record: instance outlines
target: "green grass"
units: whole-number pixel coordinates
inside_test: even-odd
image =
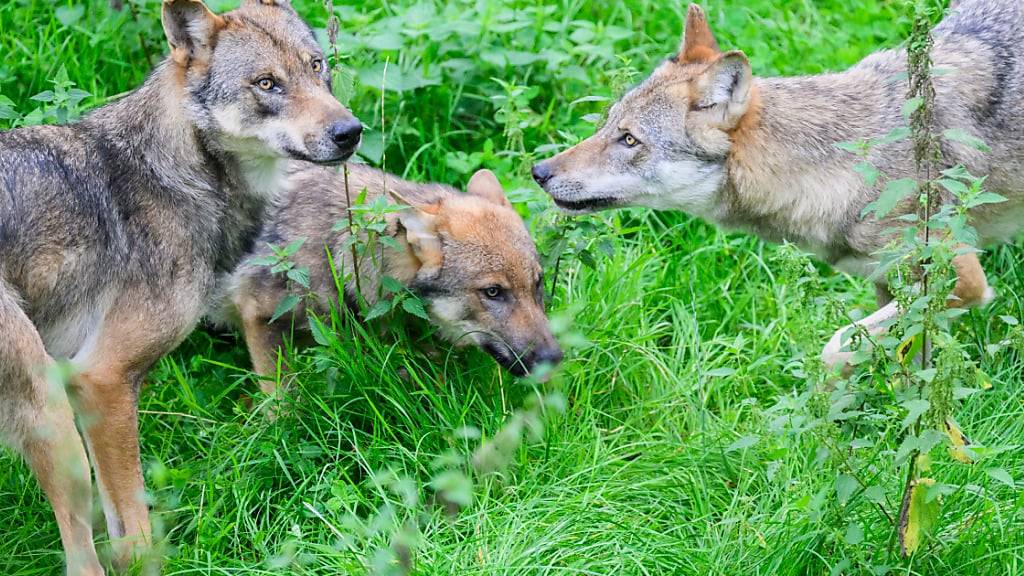
[[[1010,447],[972,467],[938,461],[936,474],[964,489],[944,499],[940,530],[916,558],[903,562],[891,553],[893,529],[875,508],[861,501],[844,508],[835,503],[835,471],[816,462],[817,436],[778,433],[779,405],[805,389],[792,361],[806,343],[823,344],[836,326],[822,315],[812,333],[797,331],[792,290],[779,279],[779,250],[741,235],[728,235],[682,215],[636,212],[597,216],[596,229],[610,232],[612,251],[591,268],[572,258],[562,262],[551,309],[572,316],[574,328],[592,343],[571,353],[552,386],[565,398],[566,412],[547,418],[543,437],[514,448],[504,472],[477,483],[473,504],[452,518],[423,505],[410,508],[380,480],[383,469],[429,483],[439,456],[466,457],[477,445],[455,431],[473,426],[490,438],[534,392],[503,374],[480,352],[424,354],[415,329],[362,333],[343,320],[331,345],[298,358],[295,405],[280,421],[268,423],[243,402],[258,389],[245,370],[248,361],[237,337],[201,331],[154,369],[141,396],[143,456],[158,526],[166,533],[164,574],[363,574],[393,535],[379,514],[393,509],[400,519],[426,513],[413,564],[413,574],[713,574],[717,575],[867,573],[861,568],[842,569],[842,560],[892,567],[897,574],[1024,574],[1024,513],[1020,493],[991,479],[984,469],[999,467],[1024,480],[1021,359],[1014,351],[988,357],[983,346],[1003,339],[1007,329],[997,315],[1022,316],[1024,273],[1020,248],[1003,246],[983,258],[1000,297],[988,310],[970,312],[956,330],[993,379],[994,389],[969,399],[957,419],[976,442]],[[673,51],[679,40],[684,3],[655,0],[596,1],[336,1],[342,20],[342,50],[359,79],[350,106],[372,131],[364,155],[378,162],[383,137],[388,169],[413,178],[462,184],[479,162],[495,169],[531,210],[543,251],[551,250],[550,204],[530,182],[526,169],[539,146],[564,144],[594,129],[584,116],[600,111],[600,103],[568,104],[586,95],[608,96],[625,59],[643,75]],[[0,91],[26,111],[62,65],[94,106],[139,84],[148,71],[146,52],[163,52],[156,0],[139,1],[139,20],[109,11],[103,2],[16,0],[0,5]],[[844,68],[877,49],[896,46],[909,30],[902,2],[878,0],[711,0],[706,5],[722,46],[746,50],[758,74],[803,74]],[[7,451],[0,458],[0,574],[57,574],[62,562],[56,523],[26,467]],[[496,79],[531,88],[515,108],[523,146],[496,116],[506,92]],[[867,285],[823,269],[825,290],[870,307]],[[892,502],[899,498],[903,473],[887,457],[872,471]],[[320,2],[295,0],[302,13],[318,28],[326,21]],[[866,536],[860,545],[839,545],[849,520],[861,524]],[[379,72],[389,61],[389,89],[381,100]],[[53,5],[86,9],[57,19]],[[813,501],[827,501],[828,515],[815,515]]]

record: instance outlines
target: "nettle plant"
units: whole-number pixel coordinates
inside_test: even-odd
[[[914,557],[937,532],[943,498],[965,490],[966,486],[944,482],[939,473],[954,465],[984,465],[987,458],[1004,449],[972,442],[955,419],[962,402],[992,384],[958,338],[953,321],[966,310],[948,305],[957,279],[952,259],[975,251],[979,236],[969,223],[969,211],[982,205],[1004,202],[1005,198],[984,189],[985,178],[971,174],[963,165],[947,166],[940,149],[943,138],[986,151],[986,144],[958,129],[937,134],[933,128],[934,97],[933,76],[942,73],[931,65],[930,9],[919,3],[914,5],[913,29],[907,45],[910,93],[903,110],[907,125],[878,138],[837,145],[863,158],[856,168],[869,184],[883,189],[878,199],[866,207],[862,216],[894,221],[892,242],[878,254],[879,263],[872,280],[885,276],[901,313],[888,322],[882,335],[872,335],[861,327],[851,329],[850,375],[839,376],[824,369],[813,344],[804,344],[799,374],[813,384],[803,396],[786,398],[776,406],[773,430],[789,437],[811,432],[818,443],[817,461],[835,473],[834,492],[807,496],[801,503],[814,518],[835,527],[827,544],[842,558],[832,573],[858,568],[881,574],[889,572],[888,566],[876,564],[885,545],[898,543],[901,558]],[[849,310],[836,297],[821,297],[821,283],[807,258],[790,249],[782,252],[786,282],[796,288],[796,323],[806,322],[824,308],[832,320],[851,321]],[[875,147],[909,139],[916,164],[917,178],[887,179],[867,158]],[[1020,343],[1018,321],[1005,317],[1012,337],[985,349],[990,355]],[[890,527],[893,537],[872,545],[864,529],[874,525],[870,516]],[[1014,481],[1003,468],[985,467],[987,476],[1013,487]],[[891,472],[902,467],[903,475]]]
[[[38,103],[38,106],[26,114],[18,113],[16,104],[8,98],[0,95],[0,121],[5,122],[9,128],[47,124],[67,124],[78,120],[86,110],[82,102],[91,96],[88,92],[77,88],[69,78],[66,68],[61,66],[52,80],[53,88],[39,93],[31,97],[31,101]]]

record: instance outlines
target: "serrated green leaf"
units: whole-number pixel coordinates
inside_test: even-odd
[[[429,316],[421,300],[413,297],[410,297],[403,300],[402,305],[404,310],[409,313],[425,320],[429,320]]]
[[[300,300],[299,296],[292,294],[288,294],[281,301],[275,309],[274,313],[269,322],[272,323],[276,321],[286,314],[292,311],[296,307]]]
[[[873,187],[876,183],[880,175],[879,170],[872,164],[870,162],[862,161],[854,165],[853,170],[860,174],[864,181],[869,187]]]
[[[876,201],[871,203],[863,210],[862,215],[866,215],[873,212],[877,218],[883,218],[889,214],[903,200],[917,192],[918,188],[918,184],[916,180],[906,178],[890,181],[886,186]]]
[[[287,271],[287,277],[300,286],[308,290],[310,287],[310,276],[308,268],[302,267],[295,267]]]
[[[404,285],[396,279],[390,276],[384,276],[381,280],[381,285],[385,291],[392,293],[398,293],[404,290]]]
[[[836,480],[835,487],[838,501],[842,505],[847,504],[859,485],[856,479],[849,475],[845,474],[840,474]]]
[[[286,246],[280,250],[281,255],[288,257],[293,255],[300,250],[305,243],[307,238],[299,238],[291,242]]]
[[[961,129],[948,129],[943,132],[943,137],[948,140],[961,143],[986,153],[991,152],[991,148],[981,139]]]
[[[726,447],[725,452],[730,453],[736,451],[744,450],[757,444],[760,440],[760,436],[754,435],[750,435],[739,438]]]
[[[909,426],[914,422],[930,408],[930,401],[923,399],[914,399],[902,403],[902,407],[907,410],[908,414],[904,419],[902,425],[904,429]]]
[[[986,474],[992,478],[1012,488],[1015,488],[1015,483],[1011,475],[1003,468],[990,468],[986,470]]]
[[[847,544],[854,546],[861,544],[864,539],[864,535],[863,530],[859,523],[855,522],[851,522],[848,526],[844,538]]]
[[[372,321],[382,316],[390,311],[392,305],[391,300],[380,300],[373,305],[367,313],[365,317],[365,321]]]

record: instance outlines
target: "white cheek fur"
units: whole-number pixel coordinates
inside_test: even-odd
[[[656,168],[657,182],[648,185],[648,192],[636,200],[642,206],[660,210],[680,210],[692,215],[713,220],[718,212],[717,195],[725,176],[723,167],[695,160],[683,160],[679,161],[662,161]]]

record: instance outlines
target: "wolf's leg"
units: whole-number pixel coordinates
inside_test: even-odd
[[[266,318],[256,315],[243,314],[242,319],[244,337],[250,355],[254,372],[261,377],[260,388],[266,394],[272,396],[278,392],[278,383],[275,377],[277,370],[277,358],[283,342],[282,336],[276,327],[267,323]]]
[[[114,563],[120,569],[126,568],[151,541],[151,532],[140,460],[137,405],[139,377],[131,375],[124,371],[116,361],[99,356],[101,364],[92,366],[76,378],[76,386],[82,409],[82,422],[90,454],[92,458],[108,531],[114,552]]]
[[[13,295],[0,283],[0,369],[0,433],[23,454],[49,501],[56,517],[66,558],[68,575],[95,576],[104,574],[95,552],[91,523],[91,484],[87,457],[74,421],[74,414],[63,386],[49,384],[42,371],[53,364],[34,326],[21,309]]]
[[[952,264],[957,274],[957,281],[948,303],[948,307],[972,307],[986,304],[993,299],[994,293],[988,283],[983,269],[975,252],[954,257]],[[854,333],[851,328],[858,326],[866,328],[871,335],[877,335],[885,332],[887,328],[882,326],[899,313],[897,303],[890,300],[890,302],[868,317],[837,331],[822,352],[822,359],[829,368],[847,364],[853,353],[841,349],[847,344]],[[879,298],[881,301],[883,292],[879,291]]]
[[[995,293],[988,283],[987,278],[976,253],[970,253],[955,257],[952,262],[957,274],[957,282],[953,292],[953,296],[949,302],[949,306],[968,308],[986,305],[994,299]]]

